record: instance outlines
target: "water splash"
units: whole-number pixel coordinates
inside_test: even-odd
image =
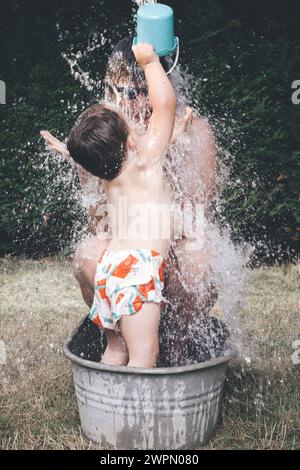
[[[80,65],[78,64],[78,60],[85,56],[79,50],[76,54],[72,53],[68,56],[66,53],[62,53],[63,58],[69,65],[71,74],[74,78],[74,79],[79,81],[81,85],[85,87],[89,91],[96,91],[96,93],[101,89],[102,83],[101,81],[97,81],[91,78],[89,73],[81,69]],[[96,45],[94,50],[93,48],[91,51],[95,50],[97,47]]]
[[[157,3],[157,0],[132,0],[133,2],[139,6],[141,6],[148,3]]]
[[[205,236],[210,249],[211,256],[208,262],[209,268],[204,281],[200,272],[194,271],[193,283],[180,268],[176,274],[187,295],[193,297],[198,308],[198,312],[194,316],[195,320],[190,326],[187,332],[188,337],[196,338],[197,320],[201,321],[200,312],[203,304],[203,299],[212,288],[218,290],[217,308],[230,331],[232,338],[232,342],[242,356],[248,357],[248,351],[245,352],[242,335],[238,323],[238,313],[241,308],[243,297],[243,290],[247,280],[247,273],[246,266],[253,249],[247,244],[235,245],[231,240],[229,228],[223,229],[208,216],[205,222]],[[205,185],[200,175],[196,185],[191,188],[191,181],[195,181],[195,166],[189,161],[191,155],[197,150],[199,158],[205,158],[205,145],[202,140],[205,136],[199,137],[197,132],[191,127],[179,137],[175,145],[172,145],[165,163],[165,173],[172,186],[177,201],[181,201],[184,195],[193,193],[195,198],[204,201],[206,196],[205,191]],[[106,38],[107,32],[105,29],[102,33],[93,35],[79,51],[69,50],[61,55],[69,65],[72,77],[80,83],[93,97],[94,101],[100,101],[104,94],[103,79],[93,77],[91,71],[86,71],[85,67],[95,52],[104,53],[106,47],[111,44],[111,38]],[[177,117],[183,117],[186,105],[193,105],[195,115],[201,120],[201,104],[196,101],[194,97],[197,80],[178,64],[170,77],[177,92]],[[105,196],[96,178],[92,176],[86,179],[81,189],[81,204],[86,208],[96,205],[103,205],[105,201]],[[230,168],[235,156],[220,147],[219,152],[222,157],[219,162],[219,170],[217,178],[217,192],[215,203],[216,207],[221,204],[223,188],[229,183]],[[139,130],[144,130],[147,105],[133,115],[131,108],[123,109],[128,118],[133,118]],[[231,133],[232,126],[228,125],[229,120],[226,115],[222,120],[214,120],[214,128],[217,136]],[[175,345],[178,332],[173,329],[169,331],[168,343]],[[209,356],[214,357],[216,353],[213,345],[209,347],[208,341]],[[174,352],[172,361],[185,362],[188,358],[180,359]],[[179,312],[181,308],[180,303],[172,299],[173,304]],[[154,2],[134,1],[138,5]],[[201,348],[202,336],[196,345]],[[105,100],[111,99],[106,90]],[[208,121],[211,117],[207,115]],[[231,137],[238,140],[236,136]]]

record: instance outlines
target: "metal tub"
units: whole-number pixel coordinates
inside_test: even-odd
[[[225,378],[229,360],[236,354],[232,351],[227,351],[223,357],[188,366],[149,369],[109,366],[81,358],[71,352],[69,340],[64,347],[65,354],[71,363],[82,430],[86,437],[105,449],[192,449],[205,444],[215,432],[219,414]]]

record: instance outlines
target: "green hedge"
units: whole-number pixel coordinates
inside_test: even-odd
[[[300,215],[299,198],[300,176],[300,107],[291,103],[291,83],[300,77],[299,63],[300,47],[298,28],[299,6],[294,2],[243,0],[231,2],[212,0],[190,2],[168,1],[174,8],[176,15],[176,31],[182,40],[181,61],[193,76],[193,100],[214,125],[220,149],[220,157],[230,169],[230,178],[224,189],[220,203],[216,204],[215,213],[222,226],[230,225],[234,238],[250,241],[256,245],[256,255],[262,259],[275,260],[297,255],[300,244]],[[106,42],[100,51],[96,50],[81,61],[83,68],[90,71],[93,78],[103,77],[107,56],[115,43],[133,29],[132,2],[122,0],[88,1],[13,0],[2,3],[0,36],[1,58],[0,78],[7,83],[7,105],[0,105],[1,130],[0,139],[0,237],[0,255],[13,254],[38,257],[61,252],[67,253],[81,235],[86,221],[76,191],[78,183],[68,163],[43,154],[44,145],[39,138],[39,130],[45,128],[59,136],[67,134],[80,110],[95,99],[92,93],[85,90],[71,75],[68,66],[60,55],[62,51],[83,50],[93,38],[99,39],[102,31],[107,30],[105,36],[112,40]]]

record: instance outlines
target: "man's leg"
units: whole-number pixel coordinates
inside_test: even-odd
[[[206,246],[201,250],[186,251],[185,240],[181,240],[170,253],[166,277],[164,294],[167,302],[162,306],[164,313],[162,320],[161,331],[161,362],[169,366],[182,365],[186,363],[189,338],[189,327],[208,313],[215,303],[217,298],[217,291],[213,282],[210,278],[211,274],[209,251]]]
[[[93,303],[94,293],[94,278],[97,264],[100,257],[106,249],[109,240],[102,240],[96,236],[89,236],[78,246],[74,254],[73,261],[73,273],[80,286],[83,298],[88,306],[91,307]]]
[[[159,348],[158,334],[160,318],[160,305],[155,303],[145,302],[139,311],[132,315],[125,315],[121,317],[120,322],[121,331],[129,352],[129,361],[127,365],[133,367],[137,367],[150,368],[154,367],[158,356]]]
[[[208,313],[215,303],[217,298],[217,291],[212,276],[212,271],[210,266],[211,258],[209,249],[206,245],[201,249],[192,250],[186,249],[185,240],[182,240],[174,245],[173,256],[171,263],[171,268],[168,273],[165,292],[167,299],[176,304],[184,310],[190,321],[196,313],[197,316],[202,316]]]

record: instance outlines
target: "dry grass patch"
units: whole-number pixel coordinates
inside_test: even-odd
[[[87,312],[78,287],[73,277],[69,262],[2,259],[0,263],[1,276],[0,293],[0,339],[6,343],[7,364],[0,367],[0,447],[4,449],[87,449],[96,447],[85,440],[81,433],[70,367],[62,352],[62,347],[66,338]],[[241,326],[252,357],[252,364],[246,367],[237,362],[229,371],[221,421],[216,436],[206,448],[219,449],[277,449],[300,448],[300,421],[299,402],[300,366],[293,366],[291,361],[292,341],[300,338],[300,264],[253,271],[247,294],[246,303],[240,314]]]

